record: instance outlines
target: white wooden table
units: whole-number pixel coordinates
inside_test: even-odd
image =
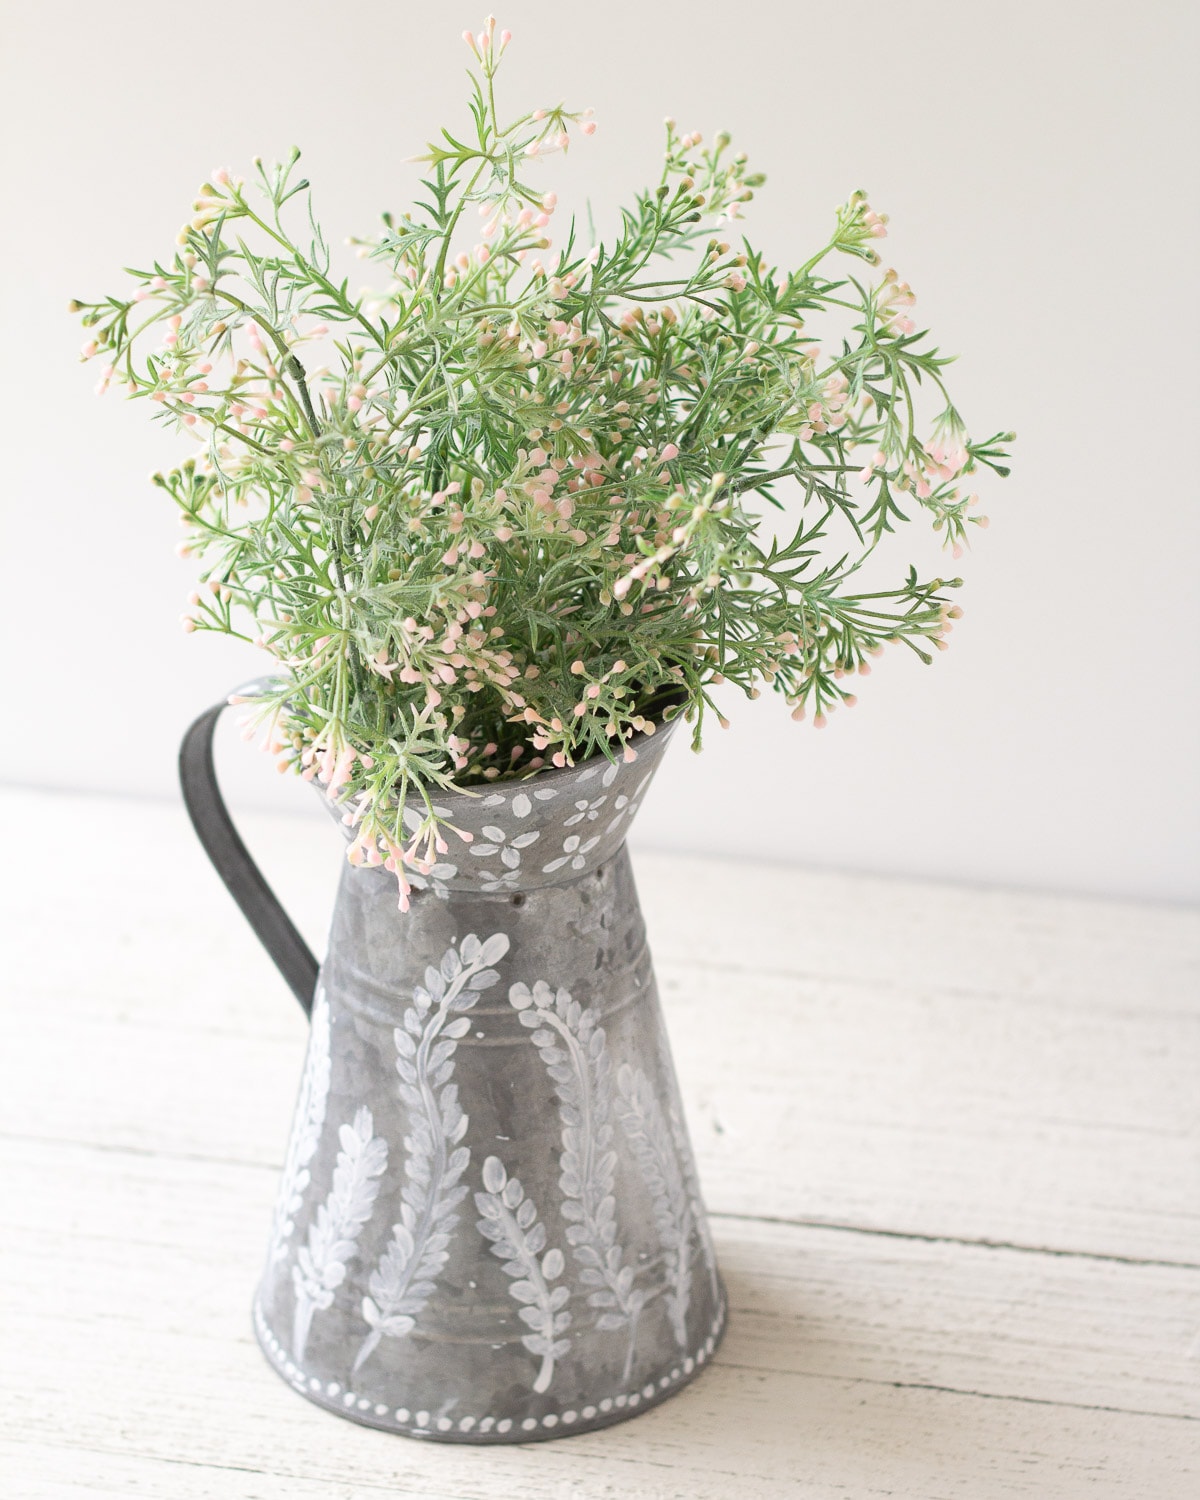
[[[731,1330],[711,1370],[665,1406],[611,1430],[530,1447],[478,1450],[424,1445],[355,1427],[301,1401],[267,1368],[250,1335],[249,1311],[304,1043],[303,1019],[204,861],[180,811],[158,804],[0,792],[5,864],[0,1103],[0,1495],[11,1500],[107,1495],[160,1500],[335,1500],[388,1495],[433,1500],[659,1500],[1060,1497],[1191,1500],[1200,1493],[1200,921],[1185,911],[646,855],[635,858],[679,1070],[732,1305]],[[278,888],[318,947],[340,859],[336,831],[310,819],[255,818],[249,832]]]

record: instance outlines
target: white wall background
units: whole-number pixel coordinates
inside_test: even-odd
[[[601,130],[546,177],[575,204],[589,193],[602,227],[623,195],[656,174],[664,113],[709,133],[726,126],[768,176],[747,226],[772,259],[798,261],[823,240],[832,209],[860,184],[893,219],[885,254],[910,282],[942,346],[962,353],[953,384],[974,430],[1018,429],[1016,475],[984,492],[993,526],[963,565],[965,619],[932,669],[895,653],[823,734],[791,723],[781,702],[727,704],[735,725],[696,758],[677,746],[641,819],[643,844],[880,871],[1173,899],[1199,896],[1198,837],[1196,398],[1195,7],[1182,0],[1013,0],[716,5],[617,0],[584,6],[509,0],[499,18],[517,34],[502,76],[509,101],[593,104]],[[146,475],[182,452],[138,407],[92,397],[95,369],[74,363],[81,336],[64,303],[117,288],[121,267],[170,248],[197,185],[216,163],[237,168],[300,143],[330,237],[374,228],[379,210],[407,202],[417,170],[404,162],[440,124],[463,119],[462,27],[483,19],[464,5],[262,0],[235,13],[224,7],[47,0],[7,10],[0,93],[4,153],[3,385],[5,545],[0,781],[173,797],[175,744],[189,717],[259,665],[250,649],[178,630],[191,573],[174,555],[176,519]],[[307,807],[311,793],[273,778],[268,760],[238,748],[225,754],[229,781],[241,802]],[[933,554],[906,540],[896,562]]]

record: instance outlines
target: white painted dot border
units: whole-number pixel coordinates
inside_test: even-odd
[[[347,1389],[336,1381],[325,1381],[302,1371],[271,1331],[257,1298],[254,1305],[254,1322],[260,1345],[274,1366],[295,1390],[321,1405],[381,1428],[411,1436],[455,1437],[468,1441],[514,1433],[541,1434],[585,1424],[600,1424],[617,1419],[615,1413],[636,1411],[640,1406],[661,1400],[672,1388],[691,1379],[712,1356],[724,1330],[727,1314],[727,1303],[723,1296],[709,1333],[693,1354],[686,1357],[655,1381],[584,1406],[519,1419],[492,1416],[436,1417],[427,1410],[411,1411],[403,1406],[394,1408]]]

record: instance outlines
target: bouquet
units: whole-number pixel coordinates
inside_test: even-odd
[[[497,109],[496,76],[511,38],[489,18],[471,48],[469,119],[428,146],[421,201],[356,246],[383,273],[378,288],[355,293],[337,273],[295,152],[279,166],[256,161],[251,184],[221,168],[202,185],[172,252],[135,271],[127,294],[73,305],[89,331],[83,356],[104,361],[99,390],[118,384],[201,447],[156,483],[174,500],[201,577],[182,624],[254,641],[281,670],[255,702],[280,768],[320,782],[354,829],[349,858],[393,870],[405,906],[412,873],[427,872],[459,833],[434,803],[439,788],[467,790],[597,755],[633,757],[634,737],[682,714],[698,748],[714,685],[729,681],[754,698],[766,685],[820,728],[887,646],[903,646],[929,662],[958,615],[955,578],[921,578],[911,565],[888,588],[867,588],[860,570],[902,523],[923,517],[959,558],[972,526],[986,526],[973,485],[982,469],[1003,475],[1008,433],[972,440],[943,382],[948,362],[914,321],[912,290],[878,257],[887,222],[858,191],[836,212],[828,241],[796,269],[776,266],[740,232],[743,211],[763,182],[723,132],[709,142],[667,120],[660,180],[635,196],[608,240],[554,222],[557,194],[543,180],[546,163],[596,131],[592,112],[545,104],[506,120]],[[794,526],[769,534],[763,516],[786,482],[799,497]]]

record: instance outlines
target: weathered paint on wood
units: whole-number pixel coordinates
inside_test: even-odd
[[[1182,1500],[1200,1488],[1200,1183],[1195,1084],[1200,1051],[1199,922],[1191,912],[642,855],[635,862],[732,1307],[731,1332],[712,1370],[679,1397],[623,1428],[523,1450],[440,1450],[351,1427],[296,1400],[261,1363],[248,1320],[303,1043],[302,1020],[193,846],[181,812],[154,805],[6,791],[0,797],[9,843],[3,900],[5,983],[0,1083],[0,1465],[4,1492],[24,1500],[137,1494],[155,1500],[412,1496],[424,1500],[777,1497],[1118,1497]],[[250,836],[317,947],[337,868],[337,834],[310,819],[256,818]],[[39,895],[61,872],[61,848],[34,835],[49,819],[90,852],[67,921]]]

